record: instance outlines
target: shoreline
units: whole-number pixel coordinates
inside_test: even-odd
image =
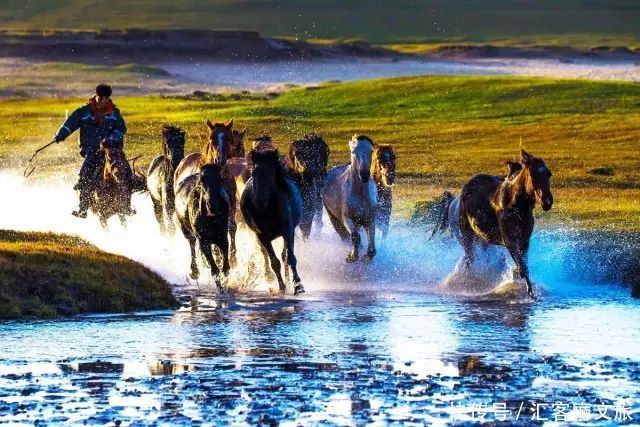
[[[258,31],[230,30],[193,30],[185,29],[157,30],[125,29],[96,31],[88,30],[0,30],[0,57],[14,57],[30,59],[83,62],[113,65],[131,63],[133,57],[137,63],[152,63],[190,60],[191,61],[262,62],[322,59],[386,59],[392,61],[402,59],[446,59],[453,60],[476,59],[543,59],[572,60],[585,59],[597,61],[640,61],[640,46],[610,45],[600,45],[589,47],[577,47],[570,45],[523,44],[503,45],[499,41],[482,43],[470,42],[410,43],[375,43],[357,39],[316,41],[312,40],[262,36]]]

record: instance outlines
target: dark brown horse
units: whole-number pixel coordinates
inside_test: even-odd
[[[284,241],[282,259],[285,265],[285,277],[288,278],[290,267],[294,286],[294,294],[303,293],[304,289],[297,271],[297,262],[294,251],[295,229],[300,220],[302,208],[302,202],[300,194],[296,186],[287,176],[286,171],[280,162],[280,156],[277,150],[270,150],[261,152],[252,150],[248,157],[250,162],[253,166],[250,178],[241,197],[240,206],[245,223],[255,234],[263,251],[270,259],[271,267],[277,278],[281,294],[287,290],[281,274],[281,264],[274,251],[272,241],[281,236]]]
[[[490,175],[476,175],[463,187],[458,204],[458,218],[460,241],[464,249],[464,264],[468,269],[473,261],[473,249],[475,243],[501,245],[506,247],[515,263],[514,278],[521,277],[526,281],[528,294],[533,292],[526,259],[531,235],[534,227],[533,210],[537,201],[545,212],[550,210],[553,204],[553,198],[550,186],[551,172],[542,159],[533,156],[521,149],[520,170],[512,165],[506,179]]]
[[[392,187],[395,181],[396,159],[393,149],[391,145],[377,145],[374,150],[372,164],[372,177],[377,186],[378,194],[378,204],[376,210],[376,222],[382,231],[383,237],[387,236],[392,209]]]
[[[130,165],[123,150],[123,141],[119,139],[106,138],[101,142],[100,150],[104,157],[104,163],[102,174],[98,177],[93,194],[90,200],[90,208],[98,217],[102,226],[106,229],[108,220],[111,216],[118,215],[122,224],[126,226],[126,217],[136,213],[131,207],[131,196],[134,191],[141,191],[146,188],[144,175],[136,174],[134,165]]]
[[[235,178],[227,169],[227,161],[233,157],[235,144],[233,132],[233,119],[226,123],[213,123],[207,119],[207,125],[210,131],[208,141],[204,145],[200,153],[191,153],[182,160],[176,169],[174,176],[174,186],[178,186],[182,180],[191,175],[199,172],[200,166],[210,164],[215,164],[220,165],[223,182],[223,186],[229,198],[229,228],[228,226],[230,249],[230,260],[232,267],[236,262],[236,244],[235,239],[237,228],[236,216],[237,208],[237,194]]]
[[[147,174],[147,185],[153,205],[155,216],[162,232],[166,230],[173,234],[174,227],[173,223],[174,205],[174,172],[184,157],[185,136],[185,132],[176,126],[166,125],[162,129],[162,144],[163,154],[155,158],[150,164]]]
[[[288,160],[291,175],[301,192],[303,204],[303,213],[299,225],[303,238],[308,240],[315,217],[316,229],[320,229],[322,225],[322,190],[327,173],[327,167],[330,151],[328,146],[319,135],[312,133],[307,135],[302,139],[293,141],[289,147]]]
[[[196,280],[199,276],[195,248],[196,242],[209,265],[219,291],[224,291],[223,278],[227,276],[230,268],[229,257],[228,226],[229,222],[228,217],[230,209],[228,196],[223,187],[221,172],[221,167],[216,163],[199,166],[199,172],[191,175],[184,179],[177,185],[175,195],[175,207],[178,220],[183,234],[189,243],[191,252],[191,277]],[[217,246],[222,255],[222,278],[212,252],[212,245]]]

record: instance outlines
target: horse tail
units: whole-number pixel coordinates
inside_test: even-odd
[[[143,192],[148,191],[147,184],[147,176],[144,172],[139,170],[135,166],[135,162],[142,156],[139,155],[130,160],[131,178],[131,190],[134,192]]]
[[[436,223],[432,232],[428,240],[432,240],[436,233],[443,233],[451,227],[448,213],[451,202],[455,199],[452,193],[446,190],[442,195],[439,203],[437,204],[438,208],[438,215]]]

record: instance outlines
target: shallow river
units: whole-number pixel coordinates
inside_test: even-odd
[[[441,59],[392,61],[388,60],[366,60],[288,61],[264,63],[234,62],[221,62],[167,63],[159,65],[168,71],[180,82],[195,85],[204,85],[220,89],[262,91],[281,88],[285,84],[311,85],[329,81],[347,81],[388,77],[415,75],[501,75],[570,78],[583,78],[601,80],[617,80],[640,81],[640,61],[621,60],[561,59],[481,59],[451,60]]]
[[[138,259],[178,284],[177,293],[183,297],[198,295],[201,309],[123,315],[78,317],[67,320],[1,323],[0,328],[0,422],[32,424],[36,420],[63,425],[76,423],[179,424],[261,423],[308,424],[319,422],[342,425],[399,421],[434,424],[477,421],[482,417],[527,425],[536,417],[588,425],[640,422],[640,301],[629,298],[629,291],[616,283],[595,283],[591,272],[599,260],[580,256],[569,231],[539,232],[533,238],[530,260],[533,280],[537,285],[537,300],[495,296],[488,298],[435,290],[454,268],[461,251],[451,240],[426,242],[427,230],[407,224],[396,224],[372,264],[347,265],[343,260],[347,250],[326,227],[298,249],[299,268],[308,292],[300,297],[271,297],[261,279],[221,300],[213,296],[211,282],[186,283],[187,247],[182,238],[158,238],[147,200],[135,199],[139,212],[125,231],[114,222],[109,235],[100,230],[94,217],[83,222],[69,216],[75,196],[68,186],[25,186],[16,175],[0,175],[0,197],[15,197],[19,191],[25,204],[19,212],[4,211],[0,226],[21,229],[46,229],[78,233],[103,248]],[[33,205],[51,199],[48,224],[43,224]],[[247,248],[240,253],[241,266],[254,254]],[[236,271],[231,281],[246,285],[242,271]],[[240,232],[240,247],[249,248],[247,234]]]

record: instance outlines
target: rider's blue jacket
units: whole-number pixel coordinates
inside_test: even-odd
[[[111,104],[102,114],[97,111],[91,101],[90,102],[75,110],[67,119],[58,131],[55,136],[56,141],[64,141],[71,133],[80,128],[80,142],[81,154],[85,154],[89,152],[95,152],[99,150],[101,140],[108,137],[122,140],[127,131],[125,122],[118,108]]]

